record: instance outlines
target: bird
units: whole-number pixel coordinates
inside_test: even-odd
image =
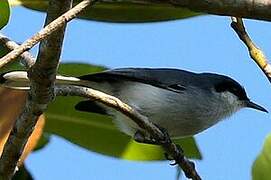
[[[141,114],[147,117],[151,122],[167,131],[170,137],[174,139],[186,137],[195,135],[209,128],[243,108],[252,108],[264,112],[268,112],[265,108],[255,103],[249,99],[245,90],[237,81],[227,76],[214,73],[197,73],[179,69],[169,68],[118,68],[85,75],[78,77],[56,76],[56,85],[61,84],[82,86],[92,88],[116,97],[130,106]],[[146,137],[150,136],[146,130],[142,129],[133,121],[123,114],[95,100],[88,99],[81,101],[75,105],[75,109],[79,111],[90,112],[113,116],[113,121],[121,132],[133,137],[140,131]],[[0,77],[0,84],[6,87],[25,90],[29,90],[29,82],[26,71],[13,71],[4,73]]]

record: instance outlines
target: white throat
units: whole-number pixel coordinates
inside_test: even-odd
[[[244,107],[244,104],[239,100],[237,96],[231,93],[232,92],[224,91],[226,92],[221,92],[220,94],[221,102],[223,103],[222,106],[224,110],[221,111],[225,113],[222,113],[224,117],[222,118],[229,116],[235,112],[239,110],[243,107]]]

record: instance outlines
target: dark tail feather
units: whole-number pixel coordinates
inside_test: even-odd
[[[79,111],[87,112],[96,113],[104,115],[108,115],[108,114],[105,108],[101,105],[94,101],[88,100],[86,101],[82,101],[75,105],[75,109]]]

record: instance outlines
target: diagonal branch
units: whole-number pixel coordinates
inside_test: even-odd
[[[265,74],[269,81],[271,82],[271,66],[265,56],[261,49],[256,46],[251,39],[247,33],[244,26],[243,22],[241,18],[238,18],[232,17],[232,21],[231,26],[237,34],[240,39],[241,39],[248,49],[250,57],[255,61],[260,68]]]
[[[3,35],[0,32],[0,43],[5,47],[11,51],[19,47],[21,45],[19,45],[15,42],[11,40],[7,37]],[[35,58],[27,51],[25,51],[25,52],[21,54],[22,61],[21,61],[25,66],[29,68],[30,67],[35,63]]]
[[[4,66],[19,56],[24,52],[30,49],[39,42],[44,39],[54,31],[55,31],[71,20],[73,19],[89,5],[93,4],[98,0],[84,0],[78,4],[73,8],[53,21],[33,36],[29,39],[27,40],[21,45],[5,56],[0,59],[0,68]]]
[[[117,98],[113,96],[108,95],[102,92],[89,88],[85,87],[73,86],[59,86],[55,88],[56,95],[61,96],[79,96],[95,100],[100,102],[124,114],[134,121],[138,126],[148,131],[152,137],[154,137],[157,142],[163,142],[166,136],[163,132],[152,123],[148,119],[148,118],[142,115],[128,105],[124,103]],[[196,170],[194,163],[190,161],[185,157],[184,157],[183,153],[179,147],[171,141],[167,143],[162,143],[162,146],[168,155],[169,155],[175,160],[175,164],[177,164],[181,167],[185,174],[187,178],[190,178],[194,180],[199,180],[201,179]]]

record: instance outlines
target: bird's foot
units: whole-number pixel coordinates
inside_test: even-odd
[[[181,149],[180,145],[176,144],[177,151],[176,151],[177,153],[175,158],[174,158],[170,156],[166,153],[164,153],[166,159],[171,161],[175,161],[169,165],[172,165],[173,166],[178,164],[180,160],[181,162],[184,157],[184,152],[182,148]]]
[[[146,134],[139,130],[134,134],[134,139],[136,142],[148,144],[156,145],[160,145],[162,144],[155,139],[151,137],[146,135]]]
[[[159,130],[163,133],[164,136],[163,139],[160,139],[154,138],[150,136],[146,135],[147,134],[139,130],[135,133],[134,138],[134,139],[136,142],[149,144],[156,145],[163,145],[172,143],[172,142],[168,133],[166,129],[155,124],[156,127],[160,129]]]

